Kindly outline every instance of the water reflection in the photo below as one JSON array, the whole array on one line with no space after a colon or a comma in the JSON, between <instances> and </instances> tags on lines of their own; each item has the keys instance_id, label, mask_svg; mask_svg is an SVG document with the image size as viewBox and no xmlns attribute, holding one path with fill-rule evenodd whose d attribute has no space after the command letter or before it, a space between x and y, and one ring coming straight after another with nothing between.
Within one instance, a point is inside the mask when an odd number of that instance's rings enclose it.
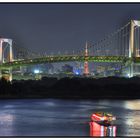
<instances>
[{"instance_id":1,"label":"water reflection","mask_svg":"<svg viewBox=\"0 0 140 140\"><path fill-rule=\"evenodd\" d=\"M66 100L44 99L37 99L33 100L1 100L0 103L0 136L85 136L90 137L90 128L89 124L90 120L90 115L97 111L105 112L109 112L115 115L117 119L115 126L109 126L111 127L106 128L106 126L101 125L100 128L105 131L99 131L92 134L97 136L97 134L103 136L109 136L114 137L115 135L120 136L140 136L140 100ZM98 124L93 124L93 130L95 127L99 128ZM115 127L118 129L116 131ZM117 131L117 134L114 133Z\"/></svg>"},{"instance_id":2,"label":"water reflection","mask_svg":"<svg viewBox=\"0 0 140 140\"><path fill-rule=\"evenodd\" d=\"M127 100L129 101L125 101L124 107L131 110L140 110L140 100Z\"/></svg>"},{"instance_id":3,"label":"water reflection","mask_svg":"<svg viewBox=\"0 0 140 140\"><path fill-rule=\"evenodd\" d=\"M12 114L4 113L0 113L0 129L1 127L0 132L0 136L12 136L14 133L14 122L13 124L14 120L14 116Z\"/></svg>"},{"instance_id":4,"label":"water reflection","mask_svg":"<svg viewBox=\"0 0 140 140\"><path fill-rule=\"evenodd\" d=\"M93 121L89 123L90 125L90 136L93 137L116 137L116 133L117 127L112 125L107 126L103 125L101 125L98 123Z\"/></svg>"},{"instance_id":5,"label":"water reflection","mask_svg":"<svg viewBox=\"0 0 140 140\"><path fill-rule=\"evenodd\" d=\"M9 114L3 114L1 115L0 116L0 122L1 124L6 123L12 123L14 119L13 115Z\"/></svg>"},{"instance_id":6,"label":"water reflection","mask_svg":"<svg viewBox=\"0 0 140 140\"><path fill-rule=\"evenodd\" d=\"M125 135L128 136L140 136L140 122L139 124L140 120L140 100L128 100L130 101L126 101L124 105L125 108L129 110L127 114L124 116L125 128L124 132L125 130Z\"/></svg>"}]
</instances>

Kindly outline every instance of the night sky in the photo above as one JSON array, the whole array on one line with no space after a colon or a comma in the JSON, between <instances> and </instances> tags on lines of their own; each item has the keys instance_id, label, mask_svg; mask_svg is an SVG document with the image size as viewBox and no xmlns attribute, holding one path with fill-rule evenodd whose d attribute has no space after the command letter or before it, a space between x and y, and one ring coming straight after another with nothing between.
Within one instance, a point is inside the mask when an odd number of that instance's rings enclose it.
<instances>
[{"instance_id":1,"label":"night sky","mask_svg":"<svg viewBox=\"0 0 140 140\"><path fill-rule=\"evenodd\" d=\"M114 31L120 27L124 25L131 19L140 19L140 4L80 4L37 4L4 4L0 3L0 36L7 38L12 38L18 47L25 47L35 51L51 53L51 52L58 53L58 51L64 52L66 50L72 52L72 50L77 50L82 49L85 45L86 40L93 43L101 39L106 35Z\"/></svg>"}]
</instances>

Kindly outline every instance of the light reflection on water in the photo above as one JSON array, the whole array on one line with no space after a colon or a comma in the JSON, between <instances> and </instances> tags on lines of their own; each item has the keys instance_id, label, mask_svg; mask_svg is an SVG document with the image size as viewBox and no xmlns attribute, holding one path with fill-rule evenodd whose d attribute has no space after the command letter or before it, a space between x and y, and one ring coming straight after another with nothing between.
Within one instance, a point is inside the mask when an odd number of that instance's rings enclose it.
<instances>
[{"instance_id":1,"label":"light reflection on water","mask_svg":"<svg viewBox=\"0 0 140 140\"><path fill-rule=\"evenodd\" d=\"M126 101L124 105L126 109L132 110L131 111L130 110L125 118L126 122L125 120L125 123L127 127L127 131L125 131L127 136L131 136L135 135L136 136L140 136L140 122L139 124L140 120L140 100L134 100L130 101Z\"/></svg>"},{"instance_id":2,"label":"light reflection on water","mask_svg":"<svg viewBox=\"0 0 140 140\"><path fill-rule=\"evenodd\" d=\"M126 100L124 104L125 108L133 110L140 110L140 100L128 100L127 102Z\"/></svg>"},{"instance_id":3,"label":"light reflection on water","mask_svg":"<svg viewBox=\"0 0 140 140\"><path fill-rule=\"evenodd\" d=\"M36 99L32 100L1 100L0 105L0 136L89 136L90 132L89 131L89 127L90 117L93 112L99 111L103 111L113 113L117 118L116 124L117 126L117 136L140 136L140 100L83 100L66 100L44 99Z\"/></svg>"}]
</instances>

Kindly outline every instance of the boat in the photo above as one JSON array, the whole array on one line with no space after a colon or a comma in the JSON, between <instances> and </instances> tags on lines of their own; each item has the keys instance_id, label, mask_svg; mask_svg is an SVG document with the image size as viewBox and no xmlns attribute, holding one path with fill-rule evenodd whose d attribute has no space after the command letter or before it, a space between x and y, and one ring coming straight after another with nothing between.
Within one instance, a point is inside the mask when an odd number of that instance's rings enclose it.
<instances>
[{"instance_id":1,"label":"boat","mask_svg":"<svg viewBox=\"0 0 140 140\"><path fill-rule=\"evenodd\" d=\"M93 113L91 116L91 120L100 124L106 125L110 125L112 123L116 120L116 117L111 114L112 113L100 112L95 112L97 113Z\"/></svg>"}]
</instances>

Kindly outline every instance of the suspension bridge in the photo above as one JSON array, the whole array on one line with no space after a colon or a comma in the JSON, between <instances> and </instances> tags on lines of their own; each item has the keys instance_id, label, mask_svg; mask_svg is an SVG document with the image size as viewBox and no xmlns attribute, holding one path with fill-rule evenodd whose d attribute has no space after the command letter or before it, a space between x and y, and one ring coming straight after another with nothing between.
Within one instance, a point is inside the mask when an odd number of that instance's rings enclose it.
<instances>
[{"instance_id":1,"label":"suspension bridge","mask_svg":"<svg viewBox=\"0 0 140 140\"><path fill-rule=\"evenodd\" d=\"M46 63L63 62L80 61L84 62L84 73L85 75L89 75L88 62L96 62L101 63L99 62L112 63L117 63L129 68L129 76L132 77L135 75L139 75L140 72L134 72L134 66L139 66L140 62L140 21L136 20L132 20L125 25L109 35L104 37L103 39L91 45L91 44L86 43L86 46L83 52L79 53L72 53L74 54L69 53L61 55L60 54L54 55L41 54L34 52L33 52L26 48L20 48L12 44L12 39L1 38L0 41L0 71L5 70L9 70L9 77L12 77L12 69L23 66L33 65L37 64ZM5 57L7 48L9 48L9 51L7 51L7 58ZM6 45L3 44L5 43Z\"/></svg>"}]
</instances>

